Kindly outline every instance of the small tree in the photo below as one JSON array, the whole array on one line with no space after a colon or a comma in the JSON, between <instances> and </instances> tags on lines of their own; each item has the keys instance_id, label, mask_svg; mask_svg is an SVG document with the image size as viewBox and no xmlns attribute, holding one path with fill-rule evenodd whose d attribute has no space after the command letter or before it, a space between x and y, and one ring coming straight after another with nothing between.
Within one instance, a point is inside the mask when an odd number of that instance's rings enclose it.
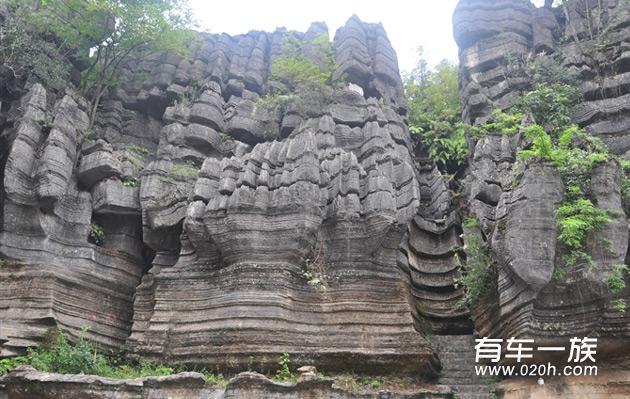
<instances>
[{"instance_id":1,"label":"small tree","mask_svg":"<svg viewBox=\"0 0 630 399\"><path fill-rule=\"evenodd\" d=\"M39 0L32 10L32 20L42 33L50 34L58 42L60 47L75 50L77 59L83 67L80 88L90 102L90 126L92 126L99 103L109 88L120 83L121 72L130 60L141 59L141 56L157 52L172 51L183 53L192 34L187 27L192 23L187 0Z\"/></svg>"},{"instance_id":2,"label":"small tree","mask_svg":"<svg viewBox=\"0 0 630 399\"><path fill-rule=\"evenodd\" d=\"M64 57L55 44L47 41L35 31L29 21L31 14L28 7L20 6L17 1L9 1L8 6L9 13L0 25L0 92L6 93L10 92L10 85L18 81L31 77L50 88L59 88L63 86L68 77L68 67L64 61Z\"/></svg>"},{"instance_id":3,"label":"small tree","mask_svg":"<svg viewBox=\"0 0 630 399\"><path fill-rule=\"evenodd\" d=\"M465 135L465 128L461 120L461 110L458 86L458 67L445 59L432 70L428 68L427 63L423 58L421 49L419 59L412 73L405 77L404 82L405 92L408 104L409 126L411 132L420 136L430 158L435 161L440 169L449 173L456 173L464 162L467 154L467 145Z\"/></svg>"}]
</instances>

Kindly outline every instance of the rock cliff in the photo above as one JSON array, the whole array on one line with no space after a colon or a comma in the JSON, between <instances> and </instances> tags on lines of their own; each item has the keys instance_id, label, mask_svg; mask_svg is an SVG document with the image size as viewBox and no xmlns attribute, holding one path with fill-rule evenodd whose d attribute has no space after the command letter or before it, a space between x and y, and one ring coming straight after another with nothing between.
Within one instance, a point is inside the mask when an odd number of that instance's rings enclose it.
<instances>
[{"instance_id":1,"label":"rock cliff","mask_svg":"<svg viewBox=\"0 0 630 399\"><path fill-rule=\"evenodd\" d=\"M304 54L312 38L328 32L322 24L313 24L305 34L280 30L272 33L254 32L235 37L203 34L188 60L163 54L131 67L144 71L143 80L132 79L105 98L93 128L89 129L83 99L69 91L52 97L42 85L34 84L20 100L11 103L3 133L5 151L1 250L5 257L2 316L3 355L11 355L41 341L48 328L56 326L76 335L82 325L90 325L89 337L107 348L126 349L140 358L236 370L275 368L280 353L327 370L390 371L435 375L438 364L427 341L414 329L415 301L410 287L419 266L405 261L398 244L409 235L413 254L424 255L416 234L443 234L432 220L445 218L448 196L434 167L417 168L405 119L405 102L395 54L381 25L363 23L354 16L335 34L336 71L347 83L336 88L330 100L308 114L293 108L280 115L262 108L257 100L275 84L268 71L288 35L304 41ZM326 289L309 284L306 272L318 272ZM91 229L103 229L97 243Z\"/></svg>"},{"instance_id":2,"label":"rock cliff","mask_svg":"<svg viewBox=\"0 0 630 399\"><path fill-rule=\"evenodd\" d=\"M621 196L622 172L617 161L611 161L596 168L590 177L590 192L597 204L611 215L608 223L588 239L587 250L597 267L586 270L572 270L564 282L552 278L555 265L560 264L565 251L557 240L558 232L555 216L565 190L562 177L551 165L533 164L520 171L514 171L517 151L527 145L527 139L520 133L514 136L490 135L475 142L471 152L465 192L468 210L479 220L481 233L490 248L497 273L492 294L473 314L476 328L482 336L510 337L515 336L534 336L542 342L559 342L575 335L597 335L603 348L619 355L630 350L623 342L628 333L628 315L612 308L605 275L616 265L626 262L628 251L628 220ZM622 1L587 2L574 0L565 7L537 8L526 2L461 0L454 13L454 34L460 48L461 94L465 120L473 124L485 123L494 108L505 109L515 104L521 93L532 88L533 80L526 71L528 60L542 53L557 55L566 71L575 73L583 99L575 111L574 121L607 144L610 152L627 157L625 120L628 116L623 110L627 88L624 83L628 53L622 50L630 32L627 28L628 4ZM625 290L621 297L628 298Z\"/></svg>"},{"instance_id":3,"label":"rock cliff","mask_svg":"<svg viewBox=\"0 0 630 399\"><path fill-rule=\"evenodd\" d=\"M260 99L284 83L274 80L270 70L287 38L298 38L302 54L313 59L312 42L328 32L325 24L315 23L304 33L282 30L234 35L201 33L186 58L169 54L152 55L127 66L136 73L104 98L91 128L87 101L69 87L61 91L30 82L0 98L0 357L13 356L45 341L50 328L61 328L74 338L88 325L86 336L108 351L125 351L132 358L230 373L275 370L281 355L287 353L295 364L314 365L326 373L351 372L375 375L403 375L434 384L444 363L446 372L461 373L460 346L448 348L448 341L464 345L477 336L535 338L538 343L557 344L575 336L599 337L599 356L610 356L609 367L623 369L629 353L630 316L613 308L605 276L628 257L628 211L622 196L623 169L615 158L595 168L588 188L597 205L612 215L604 227L589 237L586 249L598 268L570 270L566 281L553 280L554 269L563 257L555 216L565 191L562 176L548 163L532 163L516 171L517 152L529 144L522 130L514 135L491 134L471 141L459 198L433 162L418 155L408 128L406 104L396 56L381 24L364 23L354 15L334 36L335 68L333 94L314 107L269 110ZM454 15L454 35L460 50L460 90L464 122L478 126L491 119L493 109L509 109L533 85L525 60L541 53L560 55L564 67L576 73L583 98L573 119L622 159L629 159L630 6L622 0L570 0L566 8L536 7L524 0L460 0ZM50 376L22 368L0 382L10 398L63 396L73 389L79 397L332 397L453 397L446 386L409 394L354 394L339 390L326 381L281 385L254 374L241 374L224 389L209 388L198 373L120 382L92 377ZM477 305L466 307L461 286L463 231L475 233L489 250L490 292ZM503 383L498 392L507 398L524 397L536 389L516 382ZM622 371L584 382L597 394L609 395L605 381L620 381ZM462 388L468 381L460 375L441 375L439 381ZM469 394L488 397L477 378ZM479 226L462 226L463 217L473 216ZM578 385L565 387L566 396L584 391ZM618 297L630 300L627 288Z\"/></svg>"}]
</instances>

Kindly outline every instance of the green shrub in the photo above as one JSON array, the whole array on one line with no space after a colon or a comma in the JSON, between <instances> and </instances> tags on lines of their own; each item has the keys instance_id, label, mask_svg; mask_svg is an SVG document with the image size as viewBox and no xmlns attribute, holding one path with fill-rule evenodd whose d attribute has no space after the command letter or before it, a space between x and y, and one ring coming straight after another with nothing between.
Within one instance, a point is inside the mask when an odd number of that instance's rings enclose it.
<instances>
[{"instance_id":1,"label":"green shrub","mask_svg":"<svg viewBox=\"0 0 630 399\"><path fill-rule=\"evenodd\" d=\"M286 37L283 44L282 55L272 62L270 78L288 84L293 89L297 89L303 82L310 81L314 81L322 85L330 84L335 65L334 51L326 33L322 33L309 42L305 42L291 35ZM307 58L304 48L309 47L309 55Z\"/></svg>"},{"instance_id":2,"label":"green shrub","mask_svg":"<svg viewBox=\"0 0 630 399\"><path fill-rule=\"evenodd\" d=\"M478 221L474 218L473 219L472 217L467 219L462 223L462 227L469 228L478 227L479 225Z\"/></svg>"},{"instance_id":3,"label":"green shrub","mask_svg":"<svg viewBox=\"0 0 630 399\"><path fill-rule=\"evenodd\" d=\"M223 375L224 374L217 374L205 371L203 372L206 383L212 386L224 387L226 385L226 381Z\"/></svg>"},{"instance_id":4,"label":"green shrub","mask_svg":"<svg viewBox=\"0 0 630 399\"><path fill-rule=\"evenodd\" d=\"M327 34L322 34L307 43L293 36L288 36L285 40L281 56L274 60L271 66L270 79L281 82L288 87L289 93L285 93L276 91L268 93L257 101L257 106L269 110L274 110L281 115L291 108L295 108L298 112L308 114L321 112L321 108L329 102L332 94L332 77L335 67L334 52ZM304 53L306 48L310 50L308 56Z\"/></svg>"},{"instance_id":5,"label":"green shrub","mask_svg":"<svg viewBox=\"0 0 630 399\"><path fill-rule=\"evenodd\" d=\"M91 223L90 226L89 238L93 241L93 243L97 245L101 245L104 243L105 237L105 233L103 227L98 224L94 223Z\"/></svg>"},{"instance_id":6,"label":"green shrub","mask_svg":"<svg viewBox=\"0 0 630 399\"><path fill-rule=\"evenodd\" d=\"M159 364L155 364L148 362L142 361L136 364L121 364L116 366L109 364L103 367L103 369L99 371L98 375L110 378L119 379L129 379L146 377L151 376L164 376L171 375L177 371L173 368Z\"/></svg>"},{"instance_id":7,"label":"green shrub","mask_svg":"<svg viewBox=\"0 0 630 399\"><path fill-rule=\"evenodd\" d=\"M531 77L535 85L545 84L549 85L558 84L562 84L574 87L578 85L578 74L562 65L562 59L558 54L550 55L542 53L531 59L526 62L527 75Z\"/></svg>"},{"instance_id":8,"label":"green shrub","mask_svg":"<svg viewBox=\"0 0 630 399\"><path fill-rule=\"evenodd\" d=\"M276 373L275 379L281 381L297 381L297 375L291 371L290 364L290 359L289 354L285 352L281 356L279 363L279 368Z\"/></svg>"},{"instance_id":9,"label":"green shrub","mask_svg":"<svg viewBox=\"0 0 630 399\"><path fill-rule=\"evenodd\" d=\"M172 165L170 170L172 174L183 177L192 177L197 176L199 171L197 165L192 161L188 161L184 164L176 164Z\"/></svg>"},{"instance_id":10,"label":"green shrub","mask_svg":"<svg viewBox=\"0 0 630 399\"><path fill-rule=\"evenodd\" d=\"M587 196L590 186L590 179L593 169L609 159L607 149L600 140L590 135L576 125L556 126L555 131L555 138L547 132L543 126L536 124L526 127L525 132L525 137L531 140L531 146L520 151L517 155L518 160L522 162L542 161L549 162L562 176L565 188L564 199L556 214L556 222L559 228L558 239L568 251L563 259L566 266L572 266L582 261L594 267L593 259L583 250L589 233L600 230L609 219L608 214L605 210L597 208ZM568 272L557 264L553 274L555 280L563 280Z\"/></svg>"},{"instance_id":11,"label":"green shrub","mask_svg":"<svg viewBox=\"0 0 630 399\"><path fill-rule=\"evenodd\" d=\"M0 360L0 377L20 365L30 365L40 371L67 374L86 374L97 375L109 378L123 379L169 375L175 372L174 368L147 362L115 364L111 359L100 353L95 345L84 337L88 329L84 328L74 344L69 341L62 330L55 330L52 335L56 337L51 345L34 348L30 348L25 356L12 357ZM216 377L217 382L220 377Z\"/></svg>"},{"instance_id":12,"label":"green shrub","mask_svg":"<svg viewBox=\"0 0 630 399\"><path fill-rule=\"evenodd\" d=\"M533 80L534 88L521 97L517 108L523 113L532 115L536 123L544 127L544 129L554 137L565 127L570 125L573 107L578 103L581 98L576 74L562 65L562 60L556 55L547 55L543 53L526 61L526 74Z\"/></svg>"},{"instance_id":13,"label":"green shrub","mask_svg":"<svg viewBox=\"0 0 630 399\"><path fill-rule=\"evenodd\" d=\"M556 220L559 230L558 238L569 250L580 250L584 246L587 235L591 232L601 230L606 222L609 220L608 214L605 210L595 207L589 199L581 198L574 201L562 203L557 211Z\"/></svg>"},{"instance_id":14,"label":"green shrub","mask_svg":"<svg viewBox=\"0 0 630 399\"><path fill-rule=\"evenodd\" d=\"M7 358L0 359L0 377L6 374L18 366L25 365L29 364L29 358L26 356L19 356L15 357Z\"/></svg>"},{"instance_id":15,"label":"green shrub","mask_svg":"<svg viewBox=\"0 0 630 399\"><path fill-rule=\"evenodd\" d=\"M31 364L36 368L40 370L65 374L98 374L103 372L107 366L107 361L103 355L99 354L94 346L81 335L79 337L74 345L70 344L62 330L57 333L58 339L57 346L49 349L37 350L32 351L30 357Z\"/></svg>"},{"instance_id":16,"label":"green shrub","mask_svg":"<svg viewBox=\"0 0 630 399\"><path fill-rule=\"evenodd\" d=\"M373 377L374 378L365 378L359 381L359 384L371 389L378 389L381 385L381 380Z\"/></svg>"},{"instance_id":17,"label":"green shrub","mask_svg":"<svg viewBox=\"0 0 630 399\"><path fill-rule=\"evenodd\" d=\"M505 135L509 136L514 135L519 132L523 115L520 113L509 114L499 109L494 109L491 120L481 125L471 127L470 130L472 137L479 138L489 135Z\"/></svg>"},{"instance_id":18,"label":"green shrub","mask_svg":"<svg viewBox=\"0 0 630 399\"><path fill-rule=\"evenodd\" d=\"M307 284L311 286L321 290L325 290L328 286L328 276L324 274L307 270L303 272L303 277L307 280Z\"/></svg>"},{"instance_id":19,"label":"green shrub","mask_svg":"<svg viewBox=\"0 0 630 399\"><path fill-rule=\"evenodd\" d=\"M620 264L614 266L612 270L607 273L606 277L606 281L608 286L610 290L613 295L619 295L622 290L626 288L625 275L629 270L628 266L624 264Z\"/></svg>"},{"instance_id":20,"label":"green shrub","mask_svg":"<svg viewBox=\"0 0 630 399\"><path fill-rule=\"evenodd\" d=\"M614 310L620 313L625 313L626 311L626 302L624 299L618 298L619 299L614 299L611 303Z\"/></svg>"},{"instance_id":21,"label":"green shrub","mask_svg":"<svg viewBox=\"0 0 630 399\"><path fill-rule=\"evenodd\" d=\"M458 66L445 60L441 62L433 69L429 70L420 52L420 57L415 68L412 73L404 77L404 86L409 118L409 129L412 134L418 135L421 139L419 144L423 145L429 158L433 160L439 169L451 174L455 174L465 162L468 150L467 142L465 137L466 127L461 121L461 108L460 104Z\"/></svg>"},{"instance_id":22,"label":"green shrub","mask_svg":"<svg viewBox=\"0 0 630 399\"><path fill-rule=\"evenodd\" d=\"M570 124L571 120L572 109L579 99L578 90L574 87L566 84L554 83L556 84L544 83L537 85L535 89L525 94L521 99L519 107L524 113L531 113L537 123L552 131Z\"/></svg>"},{"instance_id":23,"label":"green shrub","mask_svg":"<svg viewBox=\"0 0 630 399\"><path fill-rule=\"evenodd\" d=\"M531 148L522 150L517 155L520 160L528 160L534 158L542 160L554 160L555 154L551 138L540 125L531 125L526 128L524 135L532 140Z\"/></svg>"},{"instance_id":24,"label":"green shrub","mask_svg":"<svg viewBox=\"0 0 630 399\"><path fill-rule=\"evenodd\" d=\"M138 0L130 1L108 0L61 0L46 1L22 2L36 4L29 11L30 18L40 31L62 52L71 54L82 66L80 88L90 105L88 110L89 126L92 126L101 101L108 91L140 69L129 65L135 62L142 62L148 54L169 52L187 56L190 41L196 36L188 29L192 22L187 2L183 0Z\"/></svg>"},{"instance_id":25,"label":"green shrub","mask_svg":"<svg viewBox=\"0 0 630 399\"><path fill-rule=\"evenodd\" d=\"M134 187L137 185L137 181L135 178L129 177L131 178L124 178L121 180L124 187Z\"/></svg>"},{"instance_id":26,"label":"green shrub","mask_svg":"<svg viewBox=\"0 0 630 399\"><path fill-rule=\"evenodd\" d=\"M32 6L26 2L11 1L6 3L10 8L6 19L0 26L0 58L2 62L0 66L0 80L25 79L30 78L34 81L40 82L47 88L60 89L64 87L69 76L70 65L64 58L59 48L38 31L33 16ZM0 82L0 93L5 86Z\"/></svg>"},{"instance_id":27,"label":"green shrub","mask_svg":"<svg viewBox=\"0 0 630 399\"><path fill-rule=\"evenodd\" d=\"M489 270L490 260L487 253L487 249L479 237L475 235L466 237L464 249L466 256L465 266L462 270L462 276L456 281L456 287L464 287L464 302L470 306L475 305L478 301L489 293L490 285L490 275Z\"/></svg>"},{"instance_id":28,"label":"green shrub","mask_svg":"<svg viewBox=\"0 0 630 399\"><path fill-rule=\"evenodd\" d=\"M107 362L104 356L97 353L96 348L88 341L84 339L84 335L87 330L85 328L74 345L68 341L63 331L59 330L55 332L56 340L52 347L29 348L26 355L12 358L4 359L0 362L0 375L5 374L19 365L30 365L41 371L71 374L97 374L101 373L107 369Z\"/></svg>"}]
</instances>

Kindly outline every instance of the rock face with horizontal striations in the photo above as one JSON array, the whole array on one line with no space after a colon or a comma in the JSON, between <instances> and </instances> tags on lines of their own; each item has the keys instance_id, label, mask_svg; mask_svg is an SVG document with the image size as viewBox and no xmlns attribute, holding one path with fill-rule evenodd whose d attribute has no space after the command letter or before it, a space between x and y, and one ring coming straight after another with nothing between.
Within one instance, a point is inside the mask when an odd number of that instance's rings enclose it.
<instances>
[{"instance_id":1,"label":"rock face with horizontal striations","mask_svg":"<svg viewBox=\"0 0 630 399\"><path fill-rule=\"evenodd\" d=\"M559 279L553 272L563 265L567 251L557 239L556 211L564 199L565 183L551 163L532 163L515 168L517 152L531 143L520 132L512 136L497 134L477 139L470 155L464 193L467 209L479 223L478 232L488 247L494 273L489 295L471 310L476 329L481 336L502 337L533 337L538 342L561 343L574 336L597 336L601 346L601 356L627 354L630 348L624 342L630 333L627 313L614 310L607 281L612 268L627 261L628 245L628 222L621 195L622 173L618 161L610 160L594 169L590 178L589 194L596 206L607 211L610 219L601 230L589 235L585 249L596 267L567 267L567 279ZM623 42L627 36L628 5L617 1L589 2L569 1L565 7L539 8L521 1L460 0L454 15L454 34L460 49L463 115L467 123L480 124L488 120L494 108L505 109L516 104L517 97L534 86L533 77L527 72L528 62L538 53L552 53L561 59L563 67L576 74L583 99L576 109L574 121L605 142L611 153L625 154L629 130L623 126L627 113L623 111L626 89L623 83L624 65ZM624 290L614 298L628 300L628 291Z\"/></svg>"},{"instance_id":2,"label":"rock face with horizontal striations","mask_svg":"<svg viewBox=\"0 0 630 399\"><path fill-rule=\"evenodd\" d=\"M325 23L313 23L305 33L283 30L235 35L200 33L186 58L166 53L143 56L126 64L120 84L105 94L91 124L86 99L69 88L55 90L30 81L10 82L11 94L0 94L0 357L17 355L46 342L50 329L62 328L72 340L88 325L87 337L106 350L123 351L135 360L233 373L251 370L273 373L286 353L293 366L311 366L322 372L399 375L425 382L445 381L467 393L488 393L480 379L470 380L467 367L457 356L475 336L535 338L538 344L560 344L575 336L597 336L600 356L616 355L610 365L627 363L630 316L613 305L613 299L630 300L627 287L613 297L607 281L613 269L628 259L628 171L613 156L593 170L588 187L590 199L610 215L610 221L588 237L585 251L598 267L568 267L566 281L553 276L567 251L558 241L556 215L567 183L552 164L543 162L517 163L517 153L532 143L523 135L528 115L516 135L493 134L469 139L469 158L452 183L423 152L409 133L405 98L396 56L382 25L364 23L354 15L335 33L333 78L323 94L309 92L304 105L296 100L289 83L272 74L273 63L285 54L286 42L297 43L302 56L320 66L328 62L316 44L329 37ZM576 109L574 121L603 140L613 154L628 160L630 148L628 4L620 0L568 1L565 7L539 7L520 0L460 0L454 15L454 35L459 48L463 121L476 126L490 120L494 109L508 110L535 84L527 64L537 53L554 54L576 75L584 100ZM454 396L448 388L436 386L403 392L348 392L332 386L332 380L316 378L311 367L309 377L295 385L275 383L256 373L242 373L220 389L207 386L199 373L118 381L88 376L62 376L21 368L0 380L0 398L94 397L305 398L438 398ZM468 307L462 282L472 234L488 249L489 291L478 303ZM571 385L560 379L552 384L565 393L626 391L618 374ZM498 393L508 398L538 393L518 382L504 383ZM281 105L269 106L269 95L275 93ZM604 388L604 381L614 381L617 388ZM433 349L427 335L438 334Z\"/></svg>"},{"instance_id":3,"label":"rock face with horizontal striations","mask_svg":"<svg viewBox=\"0 0 630 399\"><path fill-rule=\"evenodd\" d=\"M136 321L128 343L130 351L150 359L167 358L174 362L193 364L220 364L235 370L256 366L263 369L272 368L284 351L300 362L308 362L329 370L351 367L357 370L403 371L433 374L432 354L423 338L413 328L407 275L396 267L397 247L409 221L418 208L420 194L407 139L400 134L405 125L395 111L384 111L378 103L371 106L382 118L370 122L366 112L352 129L352 146L343 137L337 141L336 132L350 126L336 122L332 116L346 98L368 110L367 100L352 92L341 92L321 117L307 119L299 125L287 139L257 144L246 154L228 158L206 157L188 197L191 201L183 216L182 249L173 267L154 267L139 286L135 309ZM320 285L311 284L308 273L319 275ZM346 363L341 353L351 356L353 364Z\"/></svg>"},{"instance_id":4,"label":"rock face with horizontal striations","mask_svg":"<svg viewBox=\"0 0 630 399\"><path fill-rule=\"evenodd\" d=\"M35 84L16 106L23 112L16 112L11 127L3 131L3 138L9 145L3 148L4 163L0 249L4 259L0 271L0 330L1 352L3 356L20 353L25 347L40 343L49 328L60 327L76 335L85 324L93 326L89 337L105 347L119 348L128 336L132 317L132 299L143 272L140 231L134 227L132 218L105 229L106 247L96 247L88 243L90 224L99 217L98 208L102 205L111 214L119 214L121 209L137 206L137 198L129 198L117 188L102 187L94 208L92 194L78 182L76 167L88 122L83 101L73 93L62 94L58 100L47 98L48 94L42 86ZM114 248L115 235L127 234L126 243L136 239L135 244ZM106 172L93 172L104 177L116 171L110 169Z\"/></svg>"},{"instance_id":5,"label":"rock face with horizontal striations","mask_svg":"<svg viewBox=\"0 0 630 399\"><path fill-rule=\"evenodd\" d=\"M85 101L73 93L49 93L38 84L14 107L12 128L4 130L5 156L1 253L8 259L0 271L10 283L1 285L2 354L16 354L44 339L48 328L61 327L74 337L82 326L90 325L88 336L109 349L126 349L137 358L187 365L200 365L234 371L275 369L280 355L287 352L294 362L312 364L323 370L413 374L433 377L440 366L428 342L419 331L429 314L418 312L418 273L442 273L444 267L454 276L457 268L449 246L457 241L449 198L436 168L418 170L405 117L406 107L395 54L381 25L363 23L355 15L338 32L333 43L337 62L332 93L305 108L291 107L281 111L266 109L258 99L284 83L272 80L270 70L289 36L303 41L303 54L319 64L315 40L328 35L325 24L313 24L305 34L278 30L272 33L254 32L238 36L201 34L188 59L166 54L147 57L129 66L147 78L131 78L104 97L92 127L88 122ZM439 294L431 300L438 311L459 319L467 312L449 313ZM419 264L424 253L451 256L444 263ZM400 248L400 243L410 241L409 263ZM424 235L436 241L423 246ZM454 289L450 301L462 293Z\"/></svg>"},{"instance_id":6,"label":"rock face with horizontal striations","mask_svg":"<svg viewBox=\"0 0 630 399\"><path fill-rule=\"evenodd\" d=\"M127 380L116 380L87 375L67 375L39 372L28 366L23 366L10 373L4 380L4 390L0 386L0 397L5 393L12 399L50 399L57 398L80 399L84 398L105 399L169 398L174 399L245 399L249 398L276 399L328 398L333 399L379 399L384 397L394 399L445 399L453 397L452 391L446 387L434 386L411 392L407 389L393 390L383 389L361 392L342 389L333 385L334 381L329 378L316 377L312 379L295 383L276 382L261 374L253 372L244 372L229 380L224 387L213 386L205 382L203 374L195 372L185 372L163 377L149 377Z\"/></svg>"},{"instance_id":7,"label":"rock face with horizontal striations","mask_svg":"<svg viewBox=\"0 0 630 399\"><path fill-rule=\"evenodd\" d=\"M416 214L408 225L406 233L400 245L399 265L410 274L414 308L414 318L417 330L432 334L446 334L469 333L472 328L469 312L464 302L463 288L456 283L461 277L461 263L458 256L458 252L463 243L460 234L460 219L447 185L445 179L432 162L421 161L418 165L419 169L420 205Z\"/></svg>"}]
</instances>

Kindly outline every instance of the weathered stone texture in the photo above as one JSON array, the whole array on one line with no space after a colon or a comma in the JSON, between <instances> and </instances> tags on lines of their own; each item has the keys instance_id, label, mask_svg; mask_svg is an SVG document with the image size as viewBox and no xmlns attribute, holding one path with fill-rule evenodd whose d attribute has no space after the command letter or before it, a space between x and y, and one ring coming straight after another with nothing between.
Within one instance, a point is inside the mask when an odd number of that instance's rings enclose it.
<instances>
[{"instance_id":1,"label":"weathered stone texture","mask_svg":"<svg viewBox=\"0 0 630 399\"><path fill-rule=\"evenodd\" d=\"M254 32L237 36L202 34L187 60L168 53L148 57L128 67L146 75L142 80L134 78L107 94L92 127L88 128L85 102L72 93L47 101L45 89L35 84L22 101L22 111L14 112L15 125L2 134L9 147L4 176L0 251L12 266L0 269L10 283L1 285L3 355L16 353L41 339L48 328L58 326L75 334L82 325L91 325L89 337L111 349L126 347L134 356L166 362L241 370L250 368L275 369L280 353L331 370L398 372L434 376L439 365L427 341L417 330L429 315L416 310L419 271L441 274L432 269L448 267L450 279L458 268L448 245L457 240L448 195L436 168L418 171L405 118L405 102L396 57L381 25L367 24L353 16L338 32L333 43L337 61L335 75L348 81L334 86L331 98L306 110L291 108L282 114L261 108L258 98L284 83L270 80L270 69L288 36L304 40L303 53L315 62L323 62L311 42L328 33L324 24L313 24L305 34L280 29L272 33ZM447 256L446 264L423 266L416 255L409 266L398 246L410 236L413 251ZM466 311L451 312L438 295L431 300L441 317L462 319ZM92 223L101 226L106 237L99 246L89 236ZM320 276L321 286L310 284L305 272ZM461 294L449 279L451 303ZM424 234L432 236L436 244L422 245ZM416 217L418 229L408 233L409 223ZM440 219L450 218L445 231Z\"/></svg>"},{"instance_id":2,"label":"weathered stone texture","mask_svg":"<svg viewBox=\"0 0 630 399\"><path fill-rule=\"evenodd\" d=\"M224 388L208 386L202 374L193 372L182 373L164 377L148 377L130 380L115 380L86 375L66 375L38 372L29 367L23 367L16 370L0 381L0 399L4 392L10 399L51 399L55 398L74 399L209 399L297 399L318 398L341 399L444 399L454 398L449 387L435 385L409 387L397 391L385 389L376 391L351 392L333 386L334 380L327 378L316 378L295 383L281 383L273 381L263 375L252 372L244 372L231 379Z\"/></svg>"},{"instance_id":3,"label":"weathered stone texture","mask_svg":"<svg viewBox=\"0 0 630 399\"><path fill-rule=\"evenodd\" d=\"M465 181L466 207L480 223L480 232L490 250L491 261L496 272L492 277L492 294L472 310L475 327L480 335L497 337L530 336L548 342L576 335L598 335L601 342L618 342L618 338L629 333L626 315L612 310L606 275L613 266L625 262L628 246L628 222L620 197L620 168L615 160L594 169L590 184L590 193L596 205L610 212L610 220L603 229L588 238L586 251L592 258L597 268L569 267L566 281L560 282L551 277L555 269L562 267L566 251L557 240L556 211L563 199L564 185L561 177L550 164L526 164L523 170L514 170L517 152L528 143L520 133L513 136L492 135L476 140ZM530 52L554 52L563 57L565 67L577 71L585 101L578 106L575 120L592 133L601 136L612 152L622 153L627 150L622 144L629 130L610 131L598 130L594 122L599 114L609 124L624 120L623 108L613 104L623 104L624 88L605 89L623 76L623 70L603 67L602 62L617 63L620 55L609 50L617 47L625 29L618 19L627 19L627 6L621 2L568 2L568 21L562 8L536 8L521 1L493 1L461 0L454 14L455 37L460 47L462 85L461 90L464 118L469 123L478 124L487 120L493 108L507 109L521 92L531 88L532 78L524 71ZM585 19L586 3L593 15L601 8L601 26ZM615 349L627 353L627 345ZM625 290L620 298L628 298Z\"/></svg>"},{"instance_id":4,"label":"weathered stone texture","mask_svg":"<svg viewBox=\"0 0 630 399\"><path fill-rule=\"evenodd\" d=\"M625 370L612 370L601 372L596 376L572 376L552 378L545 378L544 385L538 385L531 379L511 379L500 383L497 387L497 397L501 399L544 399L548 398L571 399L622 399L630 396L630 373Z\"/></svg>"}]
</instances>

